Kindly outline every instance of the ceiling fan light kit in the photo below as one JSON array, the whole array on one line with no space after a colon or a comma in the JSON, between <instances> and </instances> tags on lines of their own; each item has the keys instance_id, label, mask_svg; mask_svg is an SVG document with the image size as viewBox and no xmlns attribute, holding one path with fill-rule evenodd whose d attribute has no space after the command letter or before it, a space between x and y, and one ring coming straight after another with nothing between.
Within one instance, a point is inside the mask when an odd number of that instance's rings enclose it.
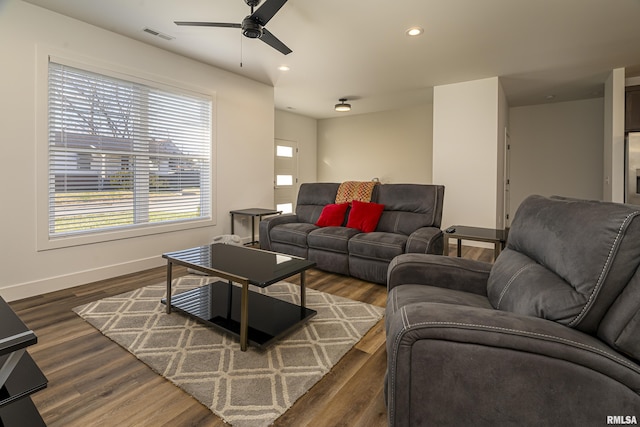
<instances>
[{"instance_id":1,"label":"ceiling fan light kit","mask_svg":"<svg viewBox=\"0 0 640 427\"><path fill-rule=\"evenodd\" d=\"M240 28L245 37L253 39L259 39L273 48L286 55L293 51L265 28L265 26L288 0L266 0L262 6L254 11L254 7L260 4L261 0L244 0L247 5L251 7L251 15L247 16L243 19L241 24L235 23L204 22L186 21L174 21L175 25L184 26L218 27L227 28Z\"/></svg>"},{"instance_id":2,"label":"ceiling fan light kit","mask_svg":"<svg viewBox=\"0 0 640 427\"><path fill-rule=\"evenodd\" d=\"M345 98L341 98L339 99L340 103L339 104L335 104L335 111L340 112L347 112L351 110L351 104L346 103L347 99Z\"/></svg>"}]
</instances>

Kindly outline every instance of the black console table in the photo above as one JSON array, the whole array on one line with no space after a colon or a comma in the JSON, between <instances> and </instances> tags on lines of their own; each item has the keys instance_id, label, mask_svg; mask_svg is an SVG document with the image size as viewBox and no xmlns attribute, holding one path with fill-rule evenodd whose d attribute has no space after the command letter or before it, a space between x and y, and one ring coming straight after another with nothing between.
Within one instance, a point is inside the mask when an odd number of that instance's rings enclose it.
<instances>
[{"instance_id":1,"label":"black console table","mask_svg":"<svg viewBox=\"0 0 640 427\"><path fill-rule=\"evenodd\" d=\"M33 331L29 330L4 300L0 296L0 426L6 427L17 426L46 426L29 395L47 387L47 379L27 352L26 348L36 343L37 339Z\"/></svg>"}]
</instances>

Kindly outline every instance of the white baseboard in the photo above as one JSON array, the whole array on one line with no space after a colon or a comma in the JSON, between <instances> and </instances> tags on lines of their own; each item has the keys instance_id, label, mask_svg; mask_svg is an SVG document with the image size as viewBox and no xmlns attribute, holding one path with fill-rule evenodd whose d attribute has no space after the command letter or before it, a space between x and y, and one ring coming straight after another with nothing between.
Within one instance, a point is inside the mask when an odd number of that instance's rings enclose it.
<instances>
[{"instance_id":1,"label":"white baseboard","mask_svg":"<svg viewBox=\"0 0 640 427\"><path fill-rule=\"evenodd\" d=\"M102 280L166 265L166 261L160 257L155 256L150 258L136 260L130 262L107 266L96 269L82 271L60 276L51 277L35 281L11 285L0 289L0 295L7 301L14 301L56 291L86 284Z\"/></svg>"}]
</instances>

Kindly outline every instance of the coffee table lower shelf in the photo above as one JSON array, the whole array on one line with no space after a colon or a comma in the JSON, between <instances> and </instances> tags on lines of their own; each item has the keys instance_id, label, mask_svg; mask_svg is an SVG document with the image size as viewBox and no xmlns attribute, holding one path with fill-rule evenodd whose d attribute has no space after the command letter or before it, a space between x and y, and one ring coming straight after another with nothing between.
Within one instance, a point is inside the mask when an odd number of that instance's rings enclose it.
<instances>
[{"instance_id":1,"label":"coffee table lower shelf","mask_svg":"<svg viewBox=\"0 0 640 427\"><path fill-rule=\"evenodd\" d=\"M236 336L240 337L241 295L242 291L240 287L221 281L217 281L198 288L171 296L171 308L195 318L203 323L230 333ZM250 343L263 348L267 346L273 341L282 337L318 313L314 310L284 301L262 294L250 291L248 295L249 313L248 339ZM161 302L166 305L166 299L162 298Z\"/></svg>"}]
</instances>

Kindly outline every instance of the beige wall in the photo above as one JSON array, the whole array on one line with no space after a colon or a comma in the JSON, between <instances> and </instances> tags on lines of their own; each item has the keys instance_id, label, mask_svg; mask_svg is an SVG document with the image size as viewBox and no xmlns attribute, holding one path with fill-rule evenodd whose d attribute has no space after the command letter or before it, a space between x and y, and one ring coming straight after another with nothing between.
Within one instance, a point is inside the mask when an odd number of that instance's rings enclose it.
<instances>
[{"instance_id":1,"label":"beige wall","mask_svg":"<svg viewBox=\"0 0 640 427\"><path fill-rule=\"evenodd\" d=\"M273 88L141 43L17 0L4 1L0 18L0 56L3 62L0 83L0 116L2 131L1 145L3 165L0 169L0 180L3 184L0 217L0 234L2 238L2 273L0 277L0 295L11 300L56 290L164 264L161 253L208 243L215 235L230 233L229 210L273 204L273 160L274 146L274 113ZM102 62L155 76L162 81L183 83L216 94L215 137L217 144L214 175L216 180L217 225L202 228L39 252L36 243L36 215L37 183L43 174L36 169L36 155L47 140L37 130L40 117L47 107L36 101L45 87L37 87L43 69L37 69L43 52L50 48L76 56L95 58ZM248 237L251 229L240 225L236 232L243 237Z\"/></svg>"},{"instance_id":2,"label":"beige wall","mask_svg":"<svg viewBox=\"0 0 640 427\"><path fill-rule=\"evenodd\" d=\"M625 103L625 68L619 68L611 71L605 83L604 110L604 128L603 132L604 144L602 153L603 157L603 178L601 182L603 190L602 198L607 201L624 202L625 196L624 192L625 178Z\"/></svg>"},{"instance_id":3,"label":"beige wall","mask_svg":"<svg viewBox=\"0 0 640 427\"><path fill-rule=\"evenodd\" d=\"M348 116L337 118L318 120L318 181L331 182L340 182L348 180L370 180L376 176L384 183L432 183L432 105L421 106L377 113Z\"/></svg>"},{"instance_id":4,"label":"beige wall","mask_svg":"<svg viewBox=\"0 0 640 427\"><path fill-rule=\"evenodd\" d=\"M446 227L455 224L492 228L496 228L498 211L498 187L495 173L503 167L499 163L500 141L498 127L505 121L501 117L501 92L498 77L486 79L434 87L433 150L433 178L435 183L445 185L445 192L442 224Z\"/></svg>"},{"instance_id":5,"label":"beige wall","mask_svg":"<svg viewBox=\"0 0 640 427\"><path fill-rule=\"evenodd\" d=\"M555 195L593 199L602 199L604 111L603 97L587 100L510 108L511 164L511 212L514 213L521 202L530 194Z\"/></svg>"}]
</instances>

